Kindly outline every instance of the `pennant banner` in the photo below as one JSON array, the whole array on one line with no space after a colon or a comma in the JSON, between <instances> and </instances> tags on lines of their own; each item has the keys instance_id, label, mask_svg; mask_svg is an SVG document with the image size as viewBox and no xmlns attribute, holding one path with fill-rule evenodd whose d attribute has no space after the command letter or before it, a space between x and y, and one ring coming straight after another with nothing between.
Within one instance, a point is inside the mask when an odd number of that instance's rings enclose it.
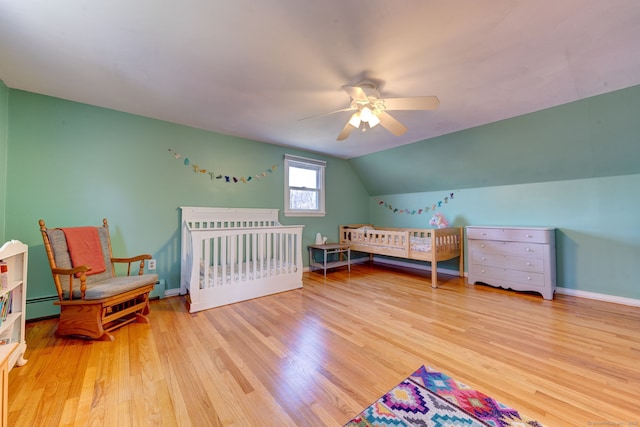
<instances>
[{"instance_id":1,"label":"pennant banner","mask_svg":"<svg viewBox=\"0 0 640 427\"><path fill-rule=\"evenodd\" d=\"M377 201L378 206L387 208L393 212L393 213L414 215L419 214L426 214L429 212L433 212L440 208L445 204L447 204L454 199L454 193L450 193L442 199L428 206L422 208L416 209L400 209L378 198L374 199Z\"/></svg>"},{"instance_id":2,"label":"pennant banner","mask_svg":"<svg viewBox=\"0 0 640 427\"><path fill-rule=\"evenodd\" d=\"M182 164L190 169L195 173L199 173L209 177L212 180L220 180L220 182L231 183L247 183L253 180L259 180L275 172L279 164L274 164L270 167L256 174L252 174L244 176L240 175L234 175L203 168L198 163L193 163L190 159L185 157L182 161ZM181 154L169 148L168 150L176 160L181 160L182 158Z\"/></svg>"}]
</instances>

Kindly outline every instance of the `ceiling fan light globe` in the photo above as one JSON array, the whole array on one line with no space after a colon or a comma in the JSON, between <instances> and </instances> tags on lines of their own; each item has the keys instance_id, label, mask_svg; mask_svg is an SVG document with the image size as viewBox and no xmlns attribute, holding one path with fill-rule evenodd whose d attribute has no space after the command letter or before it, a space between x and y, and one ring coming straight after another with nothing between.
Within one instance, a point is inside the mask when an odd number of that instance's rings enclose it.
<instances>
[{"instance_id":1,"label":"ceiling fan light globe","mask_svg":"<svg viewBox=\"0 0 640 427\"><path fill-rule=\"evenodd\" d=\"M369 122L373 116L373 114L371 110L367 107L363 107L360 113L360 119L365 122Z\"/></svg>"},{"instance_id":2,"label":"ceiling fan light globe","mask_svg":"<svg viewBox=\"0 0 640 427\"><path fill-rule=\"evenodd\" d=\"M374 114L372 114L371 117L368 122L369 127L372 128L379 124L380 124L380 119Z\"/></svg>"},{"instance_id":3,"label":"ceiling fan light globe","mask_svg":"<svg viewBox=\"0 0 640 427\"><path fill-rule=\"evenodd\" d=\"M360 126L361 121L360 112L355 112L357 113L352 114L351 118L350 118L348 123L354 127L357 128Z\"/></svg>"}]
</instances>

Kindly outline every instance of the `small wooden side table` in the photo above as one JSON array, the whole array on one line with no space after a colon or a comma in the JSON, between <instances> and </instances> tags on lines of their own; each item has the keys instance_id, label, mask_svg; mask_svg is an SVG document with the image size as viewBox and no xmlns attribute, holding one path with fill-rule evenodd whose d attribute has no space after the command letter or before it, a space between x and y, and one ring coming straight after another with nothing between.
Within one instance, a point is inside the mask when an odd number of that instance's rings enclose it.
<instances>
[{"instance_id":1,"label":"small wooden side table","mask_svg":"<svg viewBox=\"0 0 640 427\"><path fill-rule=\"evenodd\" d=\"M313 267L320 269L323 269L325 277L328 269L347 265L350 272L350 244L330 243L317 245L315 244L308 246L309 254L309 265L310 271L313 271ZM323 251L323 262L316 262L313 255L315 251ZM332 254L338 254L336 260L329 260L328 255Z\"/></svg>"}]
</instances>

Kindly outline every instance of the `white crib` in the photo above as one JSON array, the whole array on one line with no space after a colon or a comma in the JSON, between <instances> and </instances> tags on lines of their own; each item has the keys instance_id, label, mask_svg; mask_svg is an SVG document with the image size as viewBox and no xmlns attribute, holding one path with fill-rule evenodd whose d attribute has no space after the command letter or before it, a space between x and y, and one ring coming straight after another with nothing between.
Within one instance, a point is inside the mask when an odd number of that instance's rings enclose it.
<instances>
[{"instance_id":1,"label":"white crib","mask_svg":"<svg viewBox=\"0 0 640 427\"><path fill-rule=\"evenodd\" d=\"M189 312L194 312L302 287L302 231L304 226L283 226L278 221L278 209L245 209L201 207L181 207L182 236L181 241L181 294L188 294Z\"/></svg>"}]
</instances>

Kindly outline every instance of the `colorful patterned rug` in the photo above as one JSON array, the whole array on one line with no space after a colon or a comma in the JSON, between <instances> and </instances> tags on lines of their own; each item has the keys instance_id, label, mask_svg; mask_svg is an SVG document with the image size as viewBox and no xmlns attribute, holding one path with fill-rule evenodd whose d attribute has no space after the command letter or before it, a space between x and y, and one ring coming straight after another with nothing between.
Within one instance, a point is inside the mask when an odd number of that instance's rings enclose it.
<instances>
[{"instance_id":1,"label":"colorful patterned rug","mask_svg":"<svg viewBox=\"0 0 640 427\"><path fill-rule=\"evenodd\" d=\"M428 426L441 427L465 426L475 427L542 427L541 423L530 419L488 396L472 389L460 382L432 369L423 366L343 426L346 427Z\"/></svg>"}]
</instances>

